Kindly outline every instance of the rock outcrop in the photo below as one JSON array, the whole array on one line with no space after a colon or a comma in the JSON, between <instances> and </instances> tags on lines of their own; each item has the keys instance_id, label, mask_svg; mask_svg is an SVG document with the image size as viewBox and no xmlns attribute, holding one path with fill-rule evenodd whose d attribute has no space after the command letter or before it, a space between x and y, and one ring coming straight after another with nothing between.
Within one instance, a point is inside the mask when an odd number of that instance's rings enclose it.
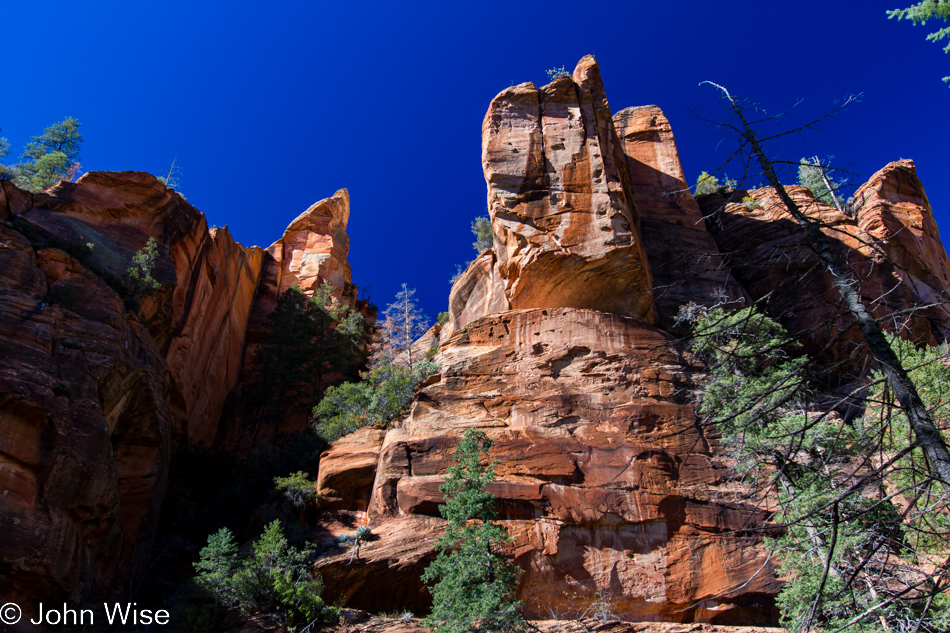
<instances>
[{"instance_id":1,"label":"rock outcrop","mask_svg":"<svg viewBox=\"0 0 950 633\"><path fill-rule=\"evenodd\" d=\"M25 604L63 600L76 605L101 597L121 597L132 573L144 571L168 480L170 458L176 450L234 445L236 428L221 416L229 396L240 385L252 313L263 323L279 292L296 282L309 291L327 280L338 288L337 298L358 306L349 275L345 227L349 209L346 190L317 204L296 219L269 252L235 243L226 228L209 228L202 214L148 173L91 172L75 183L60 183L44 193L30 194L0 180L0 366L0 516L8 535L0 546L0 581L5 598ZM148 295L131 290L127 274L133 255L154 238L158 252L151 272L162 288Z\"/></svg>"},{"instance_id":2,"label":"rock outcrop","mask_svg":"<svg viewBox=\"0 0 950 633\"><path fill-rule=\"evenodd\" d=\"M408 415L382 438L372 430L372 443L356 437L338 442L321 458L333 474L321 475L321 494L348 495L359 508L370 494L368 516L375 533L388 535L362 552L368 572L353 571L345 554L317 564L330 586L348 587L348 605L367 609L424 608L423 597L404 604L367 589L383 568L399 586L416 584L439 530L418 528L413 521L438 517L439 487L464 428L475 426L484 429L495 442L489 457L499 460L498 481L489 488L497 496L500 517L514 539L509 552L524 570L520 593L532 618L554 613L575 618L598 591L609 596L616 613L627 619L772 622L770 596L779 589L757 531L766 518L762 511L733 499L730 487L722 485L715 459L717 440L697 423L692 402L702 367L659 330L635 318L586 310L554 308L504 312L479 319L444 343L435 360L442 366L438 380L420 390ZM378 451L375 481L367 487L366 457ZM403 540L412 539L413 566L391 552L409 547ZM339 464L362 464L352 477L341 475Z\"/></svg>"},{"instance_id":3,"label":"rock outcrop","mask_svg":"<svg viewBox=\"0 0 950 633\"><path fill-rule=\"evenodd\" d=\"M714 238L707 230L703 216L685 180L671 126L663 112L656 106L625 108L614 116L613 121L624 151L633 201L640 212L643 242L653 275L653 292L660 325L669 330L681 305L691 302L707 305L729 305L740 307L749 300L745 291L733 278L722 258Z\"/></svg>"},{"instance_id":4,"label":"rock outcrop","mask_svg":"<svg viewBox=\"0 0 950 633\"><path fill-rule=\"evenodd\" d=\"M950 297L950 267L922 186L909 160L889 164L857 191L856 219L816 201L804 187L788 186L790 195L808 216L821 222L822 229L839 256L850 264L860 282L860 292L875 316L888 328L916 341L932 343L946 340L950 327L950 313L947 308ZM805 241L804 234L771 188L737 193L728 196L712 194L698 198L704 213L710 219L711 231L734 274L751 296L792 333L801 336L809 352L846 372L860 372L865 365L863 337L846 314L832 280ZM756 204L738 202L749 194Z\"/></svg>"},{"instance_id":5,"label":"rock outcrop","mask_svg":"<svg viewBox=\"0 0 950 633\"><path fill-rule=\"evenodd\" d=\"M416 587L439 530L440 487L464 429L480 427L492 438L499 479L489 488L498 500L499 518L513 539L508 552L524 572L518 589L529 617L578 617L596 596L604 596L623 619L772 624L778 584L761 539L767 513L741 499L741 490L723 480L715 433L700 424L693 408L703 369L684 346L651 324L659 315L668 328L682 303L743 302L747 295L726 270L695 202L687 193L668 122L657 108L626 110L612 118L593 57L585 57L572 77L562 77L539 90L529 83L509 88L493 99L483 125L483 164L488 184L494 246L479 255L455 283L450 298L450 322L442 329L436 361L442 369L417 394L410 411L383 435L374 430L337 441L323 456L319 488L337 507L360 511L380 538L363 548L364 571L354 568L345 554L325 557L315 565L336 597L348 605L372 610L427 607L425 596L391 596L373 589L377 578L388 577L391 586ZM656 255L665 287L655 307L649 252ZM376 461L372 484L369 464Z\"/></svg>"},{"instance_id":6,"label":"rock outcrop","mask_svg":"<svg viewBox=\"0 0 950 633\"><path fill-rule=\"evenodd\" d=\"M35 250L21 232L0 226L0 378L0 521L5 533L0 545L0 581L5 599L19 603L30 617L40 601L64 601L79 605L94 595L109 595L148 555L166 482L171 442L171 417L166 404L167 364L145 327L127 316L122 301L108 285L61 249L48 247Z\"/></svg>"},{"instance_id":7,"label":"rock outcrop","mask_svg":"<svg viewBox=\"0 0 950 633\"><path fill-rule=\"evenodd\" d=\"M538 90L531 82L506 89L493 99L483 122L482 160L488 187L488 205L493 227L495 264L505 297L475 295L476 304L498 305L506 302L513 309L541 307L568 307L598 309L653 320L652 281L639 229L640 219L630 191L624 154L615 130L596 62L591 55L581 60L572 77L563 76ZM453 332L465 326L461 315L478 312L450 301ZM494 282L481 285L490 290L496 289ZM484 268L487 263L478 261L472 265ZM471 275L462 276L466 285Z\"/></svg>"}]
</instances>

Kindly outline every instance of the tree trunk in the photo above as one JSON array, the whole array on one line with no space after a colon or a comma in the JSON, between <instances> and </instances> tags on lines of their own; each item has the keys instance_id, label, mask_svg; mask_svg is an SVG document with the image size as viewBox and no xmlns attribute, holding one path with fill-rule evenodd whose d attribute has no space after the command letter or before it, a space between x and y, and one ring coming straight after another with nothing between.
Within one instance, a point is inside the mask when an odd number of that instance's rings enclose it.
<instances>
[{"instance_id":1,"label":"tree trunk","mask_svg":"<svg viewBox=\"0 0 950 633\"><path fill-rule=\"evenodd\" d=\"M857 289L859 283L849 265L835 256L827 238L817 223L806 216L792 199L778 179L771 162L766 156L742 110L725 88L712 84L724 92L743 127L742 134L749 143L768 181L776 191L788 211L805 231L807 244L819 257L825 270L830 274L846 308L862 332L872 354L881 366L888 382L910 423L918 444L922 448L930 467L932 476L941 482L945 490L950 491L950 452L909 377L889 344L882 330L865 305Z\"/></svg>"}]
</instances>

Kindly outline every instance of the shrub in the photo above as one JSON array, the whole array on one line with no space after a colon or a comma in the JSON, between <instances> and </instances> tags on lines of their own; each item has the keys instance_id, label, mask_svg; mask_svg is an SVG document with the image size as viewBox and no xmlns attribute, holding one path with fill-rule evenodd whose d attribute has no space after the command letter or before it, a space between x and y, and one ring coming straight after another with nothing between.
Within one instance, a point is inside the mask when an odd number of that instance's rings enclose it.
<instances>
[{"instance_id":1,"label":"shrub","mask_svg":"<svg viewBox=\"0 0 950 633\"><path fill-rule=\"evenodd\" d=\"M694 191L694 196L713 193L717 193L724 194L735 189L738 183L735 180L726 178L724 183L720 183L717 177L704 171L698 176Z\"/></svg>"},{"instance_id":2,"label":"shrub","mask_svg":"<svg viewBox=\"0 0 950 633\"><path fill-rule=\"evenodd\" d=\"M309 480L309 473L298 471L286 477L275 477L274 482L276 489L282 493L296 508L303 509L314 503L318 500L318 496L315 490L313 481Z\"/></svg>"},{"instance_id":3,"label":"shrub","mask_svg":"<svg viewBox=\"0 0 950 633\"><path fill-rule=\"evenodd\" d=\"M473 244L474 251L479 254L485 250L493 247L493 235L491 221L489 215L479 216L472 222L471 229L477 240Z\"/></svg>"},{"instance_id":4,"label":"shrub","mask_svg":"<svg viewBox=\"0 0 950 633\"><path fill-rule=\"evenodd\" d=\"M387 426L390 421L403 412L412 400L416 388L424 379L438 370L438 365L427 359L415 363L413 368L387 361L379 361L372 370L362 373L360 382L347 382L328 389L323 399L313 410L315 429L326 441L331 442L364 426L370 425Z\"/></svg>"},{"instance_id":5,"label":"shrub","mask_svg":"<svg viewBox=\"0 0 950 633\"><path fill-rule=\"evenodd\" d=\"M132 259L132 265L127 269L134 296L145 294L161 288L161 284L152 277L158 255L157 243L151 236L144 247L135 253Z\"/></svg>"},{"instance_id":6,"label":"shrub","mask_svg":"<svg viewBox=\"0 0 950 633\"><path fill-rule=\"evenodd\" d=\"M276 520L269 524L260 538L252 544L250 552L241 559L237 554L237 546L230 531L224 528L209 537L208 546L201 550L200 559L195 565L198 584L210 592L225 606L239 608L244 614L273 613L292 623L306 623L315 619L323 609L323 602L320 596L323 582L310 576L307 567L311 553L290 546L281 529L280 522Z\"/></svg>"},{"instance_id":7,"label":"shrub","mask_svg":"<svg viewBox=\"0 0 950 633\"><path fill-rule=\"evenodd\" d=\"M448 311L438 313L436 322L441 325L443 325L448 322L450 318Z\"/></svg>"},{"instance_id":8,"label":"shrub","mask_svg":"<svg viewBox=\"0 0 950 633\"><path fill-rule=\"evenodd\" d=\"M549 78L549 81L553 81L563 76L569 76L569 74L564 66L551 68L545 71Z\"/></svg>"},{"instance_id":9,"label":"shrub","mask_svg":"<svg viewBox=\"0 0 950 633\"><path fill-rule=\"evenodd\" d=\"M449 466L447 479L440 489L446 496L446 502L440 506L440 513L448 522L445 533L436 544L438 556L426 569L422 578L426 583L437 582L430 590L433 596L433 610L426 620L426 625L437 633L465 633L473 631L513 631L522 629L523 623L519 610L520 603L514 597L517 575L515 566L497 550L510 539L505 529L493 523L495 497L485 489L495 478L496 461L484 466L481 462L491 446L489 438L480 430L468 428L456 450L453 466Z\"/></svg>"}]
</instances>

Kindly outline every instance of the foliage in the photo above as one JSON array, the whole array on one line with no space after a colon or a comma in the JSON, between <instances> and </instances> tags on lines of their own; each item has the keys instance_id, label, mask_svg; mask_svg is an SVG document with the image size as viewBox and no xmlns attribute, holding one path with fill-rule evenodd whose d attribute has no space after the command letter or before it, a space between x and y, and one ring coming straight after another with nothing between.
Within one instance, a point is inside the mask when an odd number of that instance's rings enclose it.
<instances>
[{"instance_id":1,"label":"foliage","mask_svg":"<svg viewBox=\"0 0 950 633\"><path fill-rule=\"evenodd\" d=\"M450 318L448 311L438 313L437 318L437 324L443 325L448 322Z\"/></svg>"},{"instance_id":2,"label":"foliage","mask_svg":"<svg viewBox=\"0 0 950 633\"><path fill-rule=\"evenodd\" d=\"M132 259L132 265L128 268L128 273L134 295L142 295L161 288L161 284L152 276L158 256L158 250L156 240L150 237L144 247L135 253Z\"/></svg>"},{"instance_id":3,"label":"foliage","mask_svg":"<svg viewBox=\"0 0 950 633\"><path fill-rule=\"evenodd\" d=\"M471 229L476 238L473 247L478 254L489 248L493 248L493 237L491 221L488 215L479 216L472 222Z\"/></svg>"},{"instance_id":4,"label":"foliage","mask_svg":"<svg viewBox=\"0 0 950 633\"><path fill-rule=\"evenodd\" d=\"M416 290L408 288L407 284L403 283L402 288L397 294L394 302L390 303L383 313L384 319L381 325L381 345L379 354L382 359L394 364L400 356L405 356L405 362L412 371L414 362L411 346L419 336L426 332L429 327L427 319L418 307L414 297Z\"/></svg>"},{"instance_id":5,"label":"foliage","mask_svg":"<svg viewBox=\"0 0 950 633\"><path fill-rule=\"evenodd\" d=\"M298 471L286 477L275 477L274 482L276 489L282 493L296 508L302 509L316 502L318 498L315 488L314 482L309 479L309 472Z\"/></svg>"},{"instance_id":6,"label":"foliage","mask_svg":"<svg viewBox=\"0 0 950 633\"><path fill-rule=\"evenodd\" d=\"M60 180L66 179L72 165L78 164L80 147L82 137L78 129L81 124L74 117L68 117L61 122L47 127L42 135L34 137L26 146L20 158L20 162L15 167L15 184L34 193L46 189Z\"/></svg>"},{"instance_id":7,"label":"foliage","mask_svg":"<svg viewBox=\"0 0 950 633\"><path fill-rule=\"evenodd\" d=\"M915 447L897 462L890 483L914 501L908 510L905 520L909 527L908 540L914 551L923 554L937 554L947 543L946 537L950 532L950 503L939 488L934 489L925 456L919 447ZM939 425L944 438L950 439L950 352L947 345L917 348L913 343L888 334L888 341L913 381L926 407ZM881 419L888 419L888 431L884 437L884 450L894 454L904 446L913 445L910 424L888 388L882 372L878 371L872 375L873 392L870 397L871 405L865 413L866 424L870 425Z\"/></svg>"},{"instance_id":8,"label":"foliage","mask_svg":"<svg viewBox=\"0 0 950 633\"><path fill-rule=\"evenodd\" d=\"M424 379L438 370L438 365L427 359L415 363L412 368L385 360L378 361L372 369L362 373L360 382L348 382L328 389L325 396L313 410L316 431L329 443L364 426L375 425L385 428L392 420L403 412L412 400L416 388Z\"/></svg>"},{"instance_id":9,"label":"foliage","mask_svg":"<svg viewBox=\"0 0 950 633\"><path fill-rule=\"evenodd\" d=\"M950 0L924 0L906 8L887 11L888 18L895 18L899 20L910 19L914 25L921 24L926 24L929 19L936 18L950 21ZM929 34L926 40L934 42L950 37L950 25ZM950 42L944 49L945 53L950 52ZM950 76L943 78L943 82L950 82Z\"/></svg>"},{"instance_id":10,"label":"foliage","mask_svg":"<svg viewBox=\"0 0 950 633\"><path fill-rule=\"evenodd\" d=\"M0 164L0 180L8 179L14 177L15 171L10 167ZM4 158L8 153L10 145L8 140L4 137L0 137L0 159Z\"/></svg>"},{"instance_id":11,"label":"foliage","mask_svg":"<svg viewBox=\"0 0 950 633\"><path fill-rule=\"evenodd\" d=\"M554 67L545 71L548 76L549 81L553 81L563 76L569 76L569 74L566 70L565 65L560 67Z\"/></svg>"},{"instance_id":12,"label":"foliage","mask_svg":"<svg viewBox=\"0 0 950 633\"><path fill-rule=\"evenodd\" d=\"M795 632L808 629L855 631L901 630L908 623L922 622L920 631L945 630L948 613L935 601L926 615L921 610L923 600L897 600L898 588L922 576L914 560L945 546L949 527L946 498L927 488L928 479L919 447L908 452L893 469L871 478L864 465L896 453L909 444L910 429L896 411L892 417L882 375L873 377L880 386L864 416L845 424L838 416L815 409L810 384L814 365L778 324L750 307L733 313L690 305L683 309L680 317L694 324L692 348L709 363L709 379L699 409L705 421L717 424L734 465L734 474L752 484L773 481L781 509L774 519L786 526L786 534L773 542L786 582L777 602L782 614L782 624ZM890 337L921 392L939 418L950 397L950 370L940 361L947 350L919 350L909 343ZM897 490L915 498L911 504L895 503ZM938 584L923 579L922 590L935 591ZM870 611L874 616L854 621L857 615Z\"/></svg>"},{"instance_id":13,"label":"foliage","mask_svg":"<svg viewBox=\"0 0 950 633\"><path fill-rule=\"evenodd\" d=\"M239 558L236 544L230 531L224 528L209 537L208 546L201 550L200 559L195 565L198 584L210 592L225 606L238 608L246 615L261 613L277 614L292 624L305 624L315 619L324 607L320 594L323 585L319 578L312 578L307 569L311 553L291 546L283 534L279 521L275 520L267 526L262 536L253 543L249 554Z\"/></svg>"},{"instance_id":14,"label":"foliage","mask_svg":"<svg viewBox=\"0 0 950 633\"><path fill-rule=\"evenodd\" d=\"M823 167L816 158L814 163L802 157L798 169L798 184L809 189L818 201L831 206L836 206L836 201L840 197L834 192L847 183L843 180L836 183L827 176L827 168ZM832 189L828 189L830 182Z\"/></svg>"},{"instance_id":15,"label":"foliage","mask_svg":"<svg viewBox=\"0 0 950 633\"><path fill-rule=\"evenodd\" d=\"M713 193L725 193L734 189L737 185L737 181L727 178L724 183L720 183L719 178L704 171L698 176L694 191L694 196Z\"/></svg>"},{"instance_id":16,"label":"foliage","mask_svg":"<svg viewBox=\"0 0 950 633\"><path fill-rule=\"evenodd\" d=\"M482 431L469 427L456 450L453 465L449 467L447 479L440 489L446 496L446 503L440 506L440 512L448 522L445 533L435 545L439 553L423 574L423 581L436 584L432 587L433 603L432 613L426 618L426 625L437 633L461 633L475 631L505 631L520 630L522 625L518 602L513 594L517 581L516 567L499 553L499 547L510 540L505 528L493 523L495 498L486 488L495 478L495 462L485 465L482 461L492 443Z\"/></svg>"},{"instance_id":17,"label":"foliage","mask_svg":"<svg viewBox=\"0 0 950 633\"><path fill-rule=\"evenodd\" d=\"M746 206L747 210L752 211L763 207L750 196L747 196L742 199L742 203Z\"/></svg>"},{"instance_id":18,"label":"foliage","mask_svg":"<svg viewBox=\"0 0 950 633\"><path fill-rule=\"evenodd\" d=\"M234 539L233 534L226 528L222 528L217 532L210 535L206 546L200 550L198 562L194 566L197 573L196 583L214 595L217 600L227 607L234 605L238 599L232 579L238 568L238 546Z\"/></svg>"},{"instance_id":19,"label":"foliage","mask_svg":"<svg viewBox=\"0 0 950 633\"><path fill-rule=\"evenodd\" d=\"M296 284L284 292L267 320L264 340L254 354L252 370L247 390L247 397L251 409L256 412L256 432L264 422L274 422L275 433L279 419L295 413L309 413L320 399L330 383L348 376L365 361L364 348L365 325L361 314L332 299L333 286L325 282L310 299Z\"/></svg>"}]
</instances>

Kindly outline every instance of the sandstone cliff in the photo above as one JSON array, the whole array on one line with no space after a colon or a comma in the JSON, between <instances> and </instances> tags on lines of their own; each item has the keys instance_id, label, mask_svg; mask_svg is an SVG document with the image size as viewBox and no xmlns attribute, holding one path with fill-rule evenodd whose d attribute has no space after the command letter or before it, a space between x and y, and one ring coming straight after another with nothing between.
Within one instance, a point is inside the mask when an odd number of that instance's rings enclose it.
<instances>
[{"instance_id":1,"label":"sandstone cliff","mask_svg":"<svg viewBox=\"0 0 950 633\"><path fill-rule=\"evenodd\" d=\"M91 172L75 183L61 183L44 193L30 194L0 181L0 296L0 477L5 492L0 498L0 513L7 535L0 547L0 579L6 598L26 604L64 600L77 605L96 597L123 596L128 583L141 581L167 484L171 455L178 449L233 444L239 429L221 416L228 396L241 381L248 330L253 314L266 315L270 300L294 281L311 290L326 280L338 286L341 300L357 303L349 275L345 227L349 209L345 190L302 213L269 252L235 243L226 228L208 228L203 215L149 174ZM151 238L156 239L159 255L152 275L163 285L158 292L132 300L125 278L132 256ZM284 272L272 273L275 262Z\"/></svg>"},{"instance_id":2,"label":"sandstone cliff","mask_svg":"<svg viewBox=\"0 0 950 633\"><path fill-rule=\"evenodd\" d=\"M856 272L862 296L885 328L921 342L934 343L948 340L950 321L947 300L950 295L950 266L923 188L915 173L912 161L904 160L887 165L856 191L855 217L850 217L829 206L819 203L804 187L788 186L790 195L807 215L820 221L831 244ZM865 365L862 337L845 314L832 281L806 243L800 230L771 188L748 192L736 192L728 196L712 194L698 198L704 214L710 219L710 228L735 277L758 303L793 334L800 334L809 350L840 370L851 373L861 372ZM760 208L749 208L738 200L750 194Z\"/></svg>"},{"instance_id":3,"label":"sandstone cliff","mask_svg":"<svg viewBox=\"0 0 950 633\"><path fill-rule=\"evenodd\" d=\"M772 624L772 598L780 589L761 541L765 512L741 498L741 490L722 482L715 434L700 425L693 408L703 368L682 345L652 324L658 319L669 328L679 305L686 302L745 301L747 295L726 270L695 203L687 193L669 125L658 108L624 111L612 117L593 57L585 57L572 77L563 77L540 89L526 83L503 91L491 103L483 128L483 155L495 246L479 255L455 283L450 298L450 321L440 334L439 373L420 389L409 413L386 432L366 429L333 445L322 457L318 489L338 506L361 511L379 538L363 548L364 565L350 566L346 555L322 558L315 567L325 578L329 599L370 610L426 607L419 576L434 554L432 546L441 530L439 485L465 428L480 427L495 441L490 457L501 462L494 486L502 522L514 539L509 552L524 572L519 590L529 617L577 617L596 596L607 596L615 612L624 619ZM664 290L655 296L650 254L656 256Z\"/></svg>"},{"instance_id":4,"label":"sandstone cliff","mask_svg":"<svg viewBox=\"0 0 950 633\"><path fill-rule=\"evenodd\" d=\"M427 608L419 575L434 556L433 543L441 532L439 486L464 429L479 426L494 440L490 458L500 461L492 491L498 499L499 519L513 538L508 553L524 571L518 589L529 617L578 617L596 599L607 599L614 613L626 619L774 625L774 598L780 588L762 539L769 531L768 502L752 502L742 487L728 480L715 430L701 425L694 410L704 368L671 333L679 307L689 303L742 307L757 301L840 372L865 365L856 333L849 331L830 283L771 190L750 192L760 208L739 202L747 192L693 199L686 185L669 121L655 105L625 109L611 116L595 61L587 56L573 73L541 88L526 83L506 89L492 101L483 125L483 160L495 243L471 263L452 287L448 322L439 335L440 373L420 388L409 412L386 430L364 429L333 444L322 457L318 488L333 508L349 510L322 524L332 534L357 521L369 524L378 538L363 547L361 565L349 565L349 555L323 556L314 567L325 577L328 599L371 610ZM924 342L947 340L950 268L925 196L909 160L889 165L859 190L856 220L814 201L806 189L791 187L792 194L808 213L823 220L826 234L854 266L879 317L892 317L893 328Z\"/></svg>"}]
</instances>

